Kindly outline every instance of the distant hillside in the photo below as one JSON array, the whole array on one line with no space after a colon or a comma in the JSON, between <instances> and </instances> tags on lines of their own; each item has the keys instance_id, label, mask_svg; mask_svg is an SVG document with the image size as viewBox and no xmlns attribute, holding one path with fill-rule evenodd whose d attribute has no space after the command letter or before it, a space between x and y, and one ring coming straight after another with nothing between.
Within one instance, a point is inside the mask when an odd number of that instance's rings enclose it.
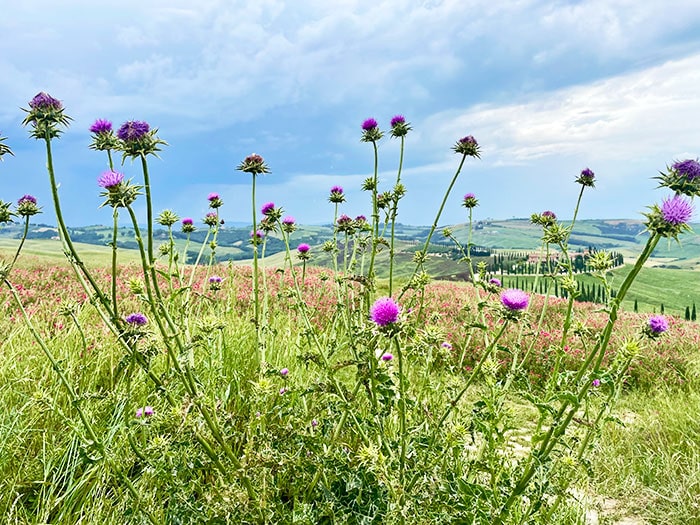
<instances>
[{"instance_id":1,"label":"distant hillside","mask_svg":"<svg viewBox=\"0 0 700 525\"><path fill-rule=\"evenodd\" d=\"M570 239L571 250L600 249L621 252L628 261L638 255L647 238L641 220L579 220ZM541 227L531 224L529 219L479 221L475 223L472 239L473 245L499 250L516 250L535 251L541 249ZM683 269L700 269L700 235L690 234L682 236L682 247L675 242L659 244L649 266ZM221 229L218 236L216 254L219 261L235 260L244 261L253 257L249 241L250 231L248 227L227 227ZM400 252L410 255L424 243L430 227L398 224L396 230L396 238L400 243ZM106 247L111 241L112 231L110 227L98 225L70 228L74 242ZM292 248L303 242L315 247L332 238L333 232L331 225L301 226L292 236ZM58 239L55 227L42 224L30 225L29 239ZM208 232L202 229L191 234L191 240L188 250L188 260L192 262ZM119 228L118 246L123 249L137 249L132 228ZM434 253L446 252L452 244L442 236L442 226L434 233L430 251ZM266 254L270 256L284 252L284 244L279 235L272 236L267 243ZM12 224L0 229L0 238L20 238L22 231L22 225ZM467 243L468 227L465 223L451 226L454 237L463 244ZM185 249L186 234L175 230L174 237L179 250ZM156 229L156 239L159 244L168 241L167 231Z\"/></svg>"}]
</instances>

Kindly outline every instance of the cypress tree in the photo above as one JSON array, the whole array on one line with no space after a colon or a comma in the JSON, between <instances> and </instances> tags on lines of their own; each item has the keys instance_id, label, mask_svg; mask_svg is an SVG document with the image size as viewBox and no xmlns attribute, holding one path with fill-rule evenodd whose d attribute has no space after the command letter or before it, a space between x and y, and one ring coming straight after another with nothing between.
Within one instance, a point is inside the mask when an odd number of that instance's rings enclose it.
<instances>
[{"instance_id":1,"label":"cypress tree","mask_svg":"<svg viewBox=\"0 0 700 525\"><path fill-rule=\"evenodd\" d=\"M634 301L633 311L636 313L638 312L638 302L636 298Z\"/></svg>"},{"instance_id":2,"label":"cypress tree","mask_svg":"<svg viewBox=\"0 0 700 525\"><path fill-rule=\"evenodd\" d=\"M691 319L692 321L696 321L696 306L694 302L693 302L692 306L691 315Z\"/></svg>"},{"instance_id":3,"label":"cypress tree","mask_svg":"<svg viewBox=\"0 0 700 525\"><path fill-rule=\"evenodd\" d=\"M662 303L661 302L660 309L660 313L663 314L664 314L665 310L664 308L664 304Z\"/></svg>"},{"instance_id":4,"label":"cypress tree","mask_svg":"<svg viewBox=\"0 0 700 525\"><path fill-rule=\"evenodd\" d=\"M685 320L688 321L692 318L691 317L690 309L687 305L685 308Z\"/></svg>"}]
</instances>

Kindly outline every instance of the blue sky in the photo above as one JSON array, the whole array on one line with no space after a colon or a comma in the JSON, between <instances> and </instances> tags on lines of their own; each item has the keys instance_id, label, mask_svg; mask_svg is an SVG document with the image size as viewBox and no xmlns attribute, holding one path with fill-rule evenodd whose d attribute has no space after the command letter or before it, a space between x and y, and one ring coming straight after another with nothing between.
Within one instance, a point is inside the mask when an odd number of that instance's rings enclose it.
<instances>
[{"instance_id":1,"label":"blue sky","mask_svg":"<svg viewBox=\"0 0 700 525\"><path fill-rule=\"evenodd\" d=\"M273 173L260 179L257 202L274 201L303 223L331 222L333 210L326 200L330 186L341 184L349 196L343 210L350 215L369 212L367 195L358 189L373 168L372 147L359 141L361 121L374 116L385 131L393 114L403 114L414 128L407 138L403 180L408 189L398 219L408 224L430 224L459 159L450 149L461 136L473 134L482 146L482 160L468 160L440 223L464 222L461 195L472 191L480 200L476 218L526 217L546 209L570 218L579 188L572 180L587 166L597 174L597 188L586 195L580 212L583 218L634 218L665 196L650 178L676 159L699 157L700 144L700 3L695 0L502 1L498 0L201 0L27 1L4 4L0 21L0 131L17 155L0 164L0 199L15 200L26 192L37 195L46 209L39 222L53 222L42 146L21 127L22 107L42 89L63 102L74 121L55 147L57 175L68 224L110 223L111 213L100 206L96 179L107 165L104 155L89 150L89 127L95 118L109 118L117 126L128 119L147 120L171 146L150 162L156 210L171 208L182 216L203 217L209 192L219 192L226 204L220 211L227 222L250 221L250 179L234 167L252 151L264 155ZM398 142L387 137L379 144L380 189L392 187L398 160ZM139 166L126 163L124 175L140 180Z\"/></svg>"}]
</instances>

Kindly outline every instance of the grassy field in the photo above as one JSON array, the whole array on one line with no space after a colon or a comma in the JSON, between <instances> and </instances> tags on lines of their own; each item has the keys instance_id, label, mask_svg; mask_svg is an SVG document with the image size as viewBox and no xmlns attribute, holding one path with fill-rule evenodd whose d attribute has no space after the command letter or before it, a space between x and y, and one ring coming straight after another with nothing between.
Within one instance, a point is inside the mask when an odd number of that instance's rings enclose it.
<instances>
[{"instance_id":1,"label":"grassy field","mask_svg":"<svg viewBox=\"0 0 700 525\"><path fill-rule=\"evenodd\" d=\"M139 345L157 376L165 379L172 395L182 396L181 404L169 405L153 388L144 372L128 372L128 360L86 302L77 311L77 324L61 313L64 302L85 301L53 243L28 244L27 257L13 274L36 328L53 351L109 452L124 469L109 468L98 451L88 448L72 402L4 291L0 297L5 309L0 328L6 336L0 346L0 402L6 409L0 418L0 514L9 523L144 523L143 507L164 523L208 522L343 523L394 521L405 511L414 523L450 522L470 515L467 506L480 479L479 461L498 461L473 440L495 424L504 439L493 445L516 458L525 457L532 444L537 414L521 397L545 393L555 364L549 346L561 336L562 302L552 302L547 318L540 319L541 300L534 300L529 318L536 330L533 349L515 377L519 387L503 399L505 404L482 421L478 417L495 388L487 373L465 393L444 432L449 437L425 473L399 511L391 502L403 501L396 492L400 423L397 407L398 369L394 363L380 365L382 411L372 411L372 396L358 398L354 415L363 426L338 424L344 413L336 395L326 391L332 378L352 388L356 376L345 367L359 348L374 355L381 337L352 350L351 339L326 330L317 332L339 369L330 375L304 357L312 351L301 327L289 283L272 270L268 275L270 329L266 338L269 372L258 376L254 332L251 325L250 269L245 266L200 267L190 327L193 333L195 368L206 406L214 407L236 449L247 459L245 468L261 498L253 506L231 464L223 476L195 444L195 436L206 427L169 367L167 355L148 351L157 340L152 332ZM548 523L584 523L584 515L597 515L601 522L687 524L698 517L700 461L698 335L697 324L673 320L667 336L643 348L617 407L589 459L578 464L564 505ZM430 438L419 414L442 411L466 379L465 371L477 365L483 345L469 334L477 308L473 288L468 283L434 283L429 289L422 316L403 361L410 403L422 411L411 411L407 423L417 439L408 450L411 465L426 453L419 444ZM305 300L317 323L338 323L333 281L323 277L329 270L308 269ZM128 283L140 274L135 265L121 267L119 293L123 313L142 309L143 302L133 295ZM683 272L650 268L640 274L639 292L663 277L666 289L684 289ZM626 313L614 335L615 349L635 333L646 316ZM106 286L108 248L84 252ZM596 331L603 318L593 305L581 305L577 318ZM528 332L515 331L502 339L503 348L516 348ZM575 337L564 368L576 370L580 348ZM366 425L382 437L376 444L364 442L357 430ZM605 383L586 403L592 408L602 402L612 386ZM223 276L223 290L206 289L207 275ZM148 419L133 418L134 410L152 406L155 415ZM573 431L571 447L586 433L583 424ZM141 495L135 500L124 487L127 478ZM509 376L494 362L493 378ZM318 488L309 495L305 490L314 482ZM452 345L448 352L440 344L445 340Z\"/></svg>"}]
</instances>

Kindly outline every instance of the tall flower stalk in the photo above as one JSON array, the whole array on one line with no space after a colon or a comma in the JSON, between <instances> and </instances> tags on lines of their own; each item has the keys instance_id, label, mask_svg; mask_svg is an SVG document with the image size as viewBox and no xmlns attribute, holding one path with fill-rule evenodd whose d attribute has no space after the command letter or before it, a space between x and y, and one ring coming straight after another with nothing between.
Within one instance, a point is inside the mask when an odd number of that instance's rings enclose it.
<instances>
[{"instance_id":1,"label":"tall flower stalk","mask_svg":"<svg viewBox=\"0 0 700 525\"><path fill-rule=\"evenodd\" d=\"M374 158L374 166L373 175L363 182L362 190L371 191L372 201L372 235L370 259L367 275L369 285L365 289L366 304L367 312L369 308L369 294L371 289L374 285L374 268L375 260L379 239L379 210L377 198L378 184L378 155L377 142L383 137L383 133L379 129L377 121L372 117L363 121L361 142L371 142L373 146Z\"/></svg>"},{"instance_id":2,"label":"tall flower stalk","mask_svg":"<svg viewBox=\"0 0 700 525\"><path fill-rule=\"evenodd\" d=\"M27 114L23 122L24 126L31 125L30 136L38 140L44 140L46 148L47 169L59 234L66 255L77 274L81 274L80 281L89 283L89 289L86 284L86 292L90 294L94 293L103 307L108 311L112 319L116 322L116 317L111 304L83 262L73 244L63 216L54 169L53 158L51 144L52 140L60 136L62 132L62 128L67 127L72 119L65 114L63 104L58 100L43 92L39 92L29 103L29 109L24 110Z\"/></svg>"},{"instance_id":3,"label":"tall flower stalk","mask_svg":"<svg viewBox=\"0 0 700 525\"><path fill-rule=\"evenodd\" d=\"M391 138L400 138L400 151L399 162L396 181L391 196L390 218L391 224L389 262L389 274L388 291L390 298L393 294L394 271L395 255L395 232L396 220L398 212L398 206L399 200L405 195L405 189L401 182L401 177L403 166L404 156L405 136L411 129L410 125L406 122L404 115L395 115L390 122L391 128Z\"/></svg>"},{"instance_id":4,"label":"tall flower stalk","mask_svg":"<svg viewBox=\"0 0 700 525\"><path fill-rule=\"evenodd\" d=\"M264 356L262 355L261 340L260 311L259 285L258 264L258 231L257 218L256 195L256 180L258 175L270 173L269 167L266 164L262 156L254 153L244 159L236 169L252 175L252 188L251 192L252 206L252 229L251 240L253 248L253 290L254 312L254 320L256 339L256 347L259 353L261 370L264 366Z\"/></svg>"},{"instance_id":5,"label":"tall flower stalk","mask_svg":"<svg viewBox=\"0 0 700 525\"><path fill-rule=\"evenodd\" d=\"M461 155L460 163L446 191L423 247L422 251L416 253L415 260L416 266L408 283L399 296L399 300L404 295L409 288L415 284L415 280L419 273L423 268L426 260L431 239L437 227L448 198L460 174L467 157L480 158L480 147L472 135L459 139L453 148L454 152Z\"/></svg>"}]
</instances>

